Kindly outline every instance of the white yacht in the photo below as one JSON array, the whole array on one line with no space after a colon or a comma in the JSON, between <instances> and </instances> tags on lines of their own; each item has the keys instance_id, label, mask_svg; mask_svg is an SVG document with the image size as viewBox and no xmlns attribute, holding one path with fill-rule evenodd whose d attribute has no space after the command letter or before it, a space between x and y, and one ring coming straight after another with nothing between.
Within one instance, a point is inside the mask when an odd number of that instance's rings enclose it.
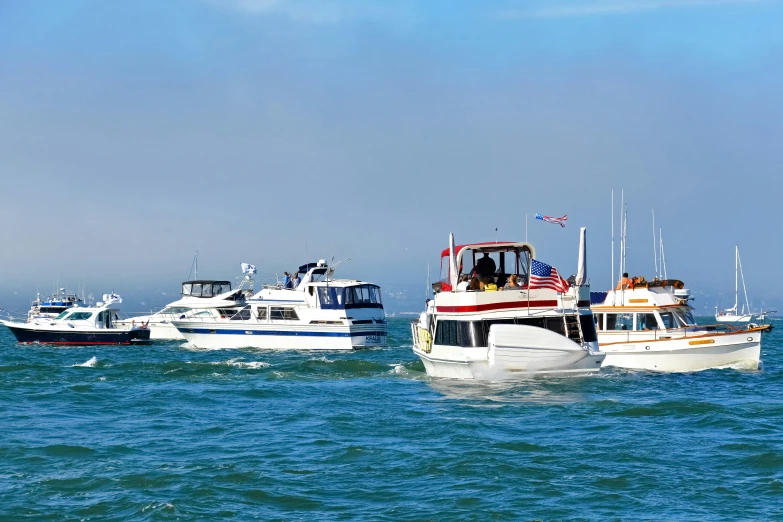
<instances>
[{"instance_id":1,"label":"white yacht","mask_svg":"<svg viewBox=\"0 0 783 522\"><path fill-rule=\"evenodd\" d=\"M441 253L442 281L433 284L434 298L412 327L414 353L421 358L428 376L461 379L499 380L539 374L579 374L598 372L605 355L599 351L589 300L589 286L583 284L586 280L584 268L584 231L580 254L580 274L577 278L578 284L568 287L553 268L536 260L533 246L525 242L489 242L455 246L450 234L450 247ZM470 289L458 282L463 274L471 276L475 273L485 278L485 290ZM520 286L503 288L512 275L518 276ZM553 278L550 283L541 280L542 275ZM495 287L503 291L489 291Z\"/></svg>"},{"instance_id":2,"label":"white yacht","mask_svg":"<svg viewBox=\"0 0 783 522\"><path fill-rule=\"evenodd\" d=\"M748 299L738 247L735 244L735 302L733 307L719 311L717 305L715 311L715 317L717 322L736 323L749 323L752 319L752 314L748 303ZM738 307L738 288L739 276L742 276L743 291L745 299L745 303L740 313Z\"/></svg>"},{"instance_id":3,"label":"white yacht","mask_svg":"<svg viewBox=\"0 0 783 522\"><path fill-rule=\"evenodd\" d=\"M88 345L124 345L149 343L150 331L142 326L137 325L130 328L120 327L114 322L123 299L118 295L113 293L103 295L103 301L89 307L83 307L76 305L69 307L54 318L41 316L33 318L30 322L19 323L11 321L0 321L11 330L20 344Z\"/></svg>"},{"instance_id":4,"label":"white yacht","mask_svg":"<svg viewBox=\"0 0 783 522\"><path fill-rule=\"evenodd\" d=\"M127 327L142 324L150 330L152 340L184 340L183 336L172 323L173 320L194 317L218 317L227 318L232 316L245 305L246 293L252 290L252 279L246 277L237 289L232 289L231 281L219 280L195 280L183 282L181 288L181 299L171 303L161 310L153 314L130 317L117 321L118 326Z\"/></svg>"},{"instance_id":5,"label":"white yacht","mask_svg":"<svg viewBox=\"0 0 783 522\"><path fill-rule=\"evenodd\" d=\"M760 361L761 334L770 327L750 325L744 328L728 325L698 325L694 319L692 307L688 303L691 295L680 280L654 280L649 282L641 278L634 278L625 285L619 284L615 290L594 293L598 298L592 308L596 323L601 350L606 353L605 366L668 372L685 372L724 367L757 369Z\"/></svg>"},{"instance_id":6,"label":"white yacht","mask_svg":"<svg viewBox=\"0 0 783 522\"><path fill-rule=\"evenodd\" d=\"M332 350L350 350L365 347L384 346L387 341L387 327L379 286L367 282L333 278L334 269L322 260L299 267L300 283L294 288L286 288L279 285L265 285L262 290L247 298L242 308L230 318L211 308L203 314L171 320L173 324L192 346L209 349L254 347L263 349Z\"/></svg>"}]
</instances>

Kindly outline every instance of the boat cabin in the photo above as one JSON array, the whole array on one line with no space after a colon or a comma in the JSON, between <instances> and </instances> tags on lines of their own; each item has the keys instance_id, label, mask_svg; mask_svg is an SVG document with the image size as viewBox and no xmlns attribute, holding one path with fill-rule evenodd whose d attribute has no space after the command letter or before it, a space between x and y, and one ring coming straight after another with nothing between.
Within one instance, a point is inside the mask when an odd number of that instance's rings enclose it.
<instances>
[{"instance_id":1,"label":"boat cabin","mask_svg":"<svg viewBox=\"0 0 783 522\"><path fill-rule=\"evenodd\" d=\"M522 242L486 242L460 245L455 247L455 264L457 268L457 281L463 274L473 277L474 275L488 277L500 288L504 286L512 274L519 275L520 286L526 286L528 279L530 263L535 254L534 247L528 243ZM452 291L450 280L450 248L442 250L441 257L441 280L433 284L433 290L437 292L444 291Z\"/></svg>"},{"instance_id":2,"label":"boat cabin","mask_svg":"<svg viewBox=\"0 0 783 522\"><path fill-rule=\"evenodd\" d=\"M182 283L182 289L181 293L183 297L212 298L231 291L232 287L230 281L198 280L188 281Z\"/></svg>"}]
</instances>

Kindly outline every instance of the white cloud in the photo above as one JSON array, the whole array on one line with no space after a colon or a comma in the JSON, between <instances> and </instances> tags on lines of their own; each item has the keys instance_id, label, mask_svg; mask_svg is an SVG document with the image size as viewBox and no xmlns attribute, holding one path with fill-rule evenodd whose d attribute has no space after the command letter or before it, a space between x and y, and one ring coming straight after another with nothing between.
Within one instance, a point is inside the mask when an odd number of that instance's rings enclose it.
<instances>
[{"instance_id":1,"label":"white cloud","mask_svg":"<svg viewBox=\"0 0 783 522\"><path fill-rule=\"evenodd\" d=\"M736 4L750 4L767 3L772 0L630 0L599 0L562 3L550 3L524 7L499 10L494 13L501 18L552 18L600 15L614 15L670 9L715 7Z\"/></svg>"}]
</instances>

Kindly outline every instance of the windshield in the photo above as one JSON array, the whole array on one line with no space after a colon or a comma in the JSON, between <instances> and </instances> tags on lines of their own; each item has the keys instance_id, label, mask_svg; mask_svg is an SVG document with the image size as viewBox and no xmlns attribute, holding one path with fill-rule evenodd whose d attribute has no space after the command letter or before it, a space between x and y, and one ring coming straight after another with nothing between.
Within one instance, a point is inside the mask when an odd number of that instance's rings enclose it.
<instances>
[{"instance_id":1,"label":"windshield","mask_svg":"<svg viewBox=\"0 0 783 522\"><path fill-rule=\"evenodd\" d=\"M186 312L190 309L186 307L168 307L163 309L160 313L163 314L181 314Z\"/></svg>"},{"instance_id":2,"label":"windshield","mask_svg":"<svg viewBox=\"0 0 783 522\"><path fill-rule=\"evenodd\" d=\"M60 320L58 319L64 319L69 313L69 311L65 311L61 313L54 319Z\"/></svg>"}]
</instances>

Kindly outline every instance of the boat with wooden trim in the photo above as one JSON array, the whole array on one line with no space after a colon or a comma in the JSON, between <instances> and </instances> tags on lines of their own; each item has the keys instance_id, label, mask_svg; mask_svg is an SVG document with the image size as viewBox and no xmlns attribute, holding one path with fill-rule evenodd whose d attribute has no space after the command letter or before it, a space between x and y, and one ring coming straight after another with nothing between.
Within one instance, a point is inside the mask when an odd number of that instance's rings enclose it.
<instances>
[{"instance_id":1,"label":"boat with wooden trim","mask_svg":"<svg viewBox=\"0 0 783 522\"><path fill-rule=\"evenodd\" d=\"M743 328L726 324L698 325L693 316L693 308L689 305L690 293L681 281L672 279L647 281L642 278L635 278L628 283L608 292L594 292L592 308L600 347L606 355L603 365L634 369L670 372L685 372L724 367L755 369L759 368L762 332L768 331L769 326L749 325Z\"/></svg>"},{"instance_id":2,"label":"boat with wooden trim","mask_svg":"<svg viewBox=\"0 0 783 522\"><path fill-rule=\"evenodd\" d=\"M500 380L536 375L581 374L599 371L604 355L599 350L589 303L589 285L575 285L562 292L549 288L530 288L529 281L535 250L529 243L515 242L474 243L456 246L450 234L450 247L441 253L442 281L433 284L434 296L418 320L412 323L413 351L422 361L428 376L465 379ZM495 285L503 291L477 291L458 284L461 275L483 271L488 287ZM520 286L502 288L513 274L519 278ZM484 262L489 257L493 263Z\"/></svg>"}]
</instances>

